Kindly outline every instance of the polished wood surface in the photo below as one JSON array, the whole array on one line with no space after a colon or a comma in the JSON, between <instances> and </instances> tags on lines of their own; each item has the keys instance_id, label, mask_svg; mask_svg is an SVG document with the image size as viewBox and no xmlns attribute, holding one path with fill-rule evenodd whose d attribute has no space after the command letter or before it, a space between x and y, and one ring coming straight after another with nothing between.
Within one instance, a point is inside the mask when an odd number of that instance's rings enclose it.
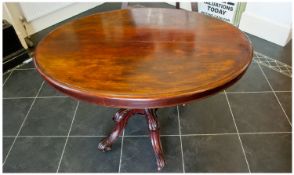
<instances>
[{"instance_id":1,"label":"polished wood surface","mask_svg":"<svg viewBox=\"0 0 294 175\"><path fill-rule=\"evenodd\" d=\"M156 108L176 105L212 94L228 86L239 79L251 62L253 50L251 44L243 33L232 25L213 18L196 13L182 10L166 9L140 8L136 9L126 9L100 13L72 21L56 29L41 41L36 50L35 61L36 68L49 83L60 91L76 98L106 106L126 108Z\"/></svg>"}]
</instances>

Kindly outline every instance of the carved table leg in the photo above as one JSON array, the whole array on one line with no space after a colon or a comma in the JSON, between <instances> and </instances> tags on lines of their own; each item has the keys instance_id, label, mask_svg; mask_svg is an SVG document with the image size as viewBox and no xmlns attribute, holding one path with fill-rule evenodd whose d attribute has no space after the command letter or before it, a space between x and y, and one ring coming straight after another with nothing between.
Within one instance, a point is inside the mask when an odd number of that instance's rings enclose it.
<instances>
[{"instance_id":1,"label":"carved table leg","mask_svg":"<svg viewBox=\"0 0 294 175\"><path fill-rule=\"evenodd\" d=\"M154 150L157 162L158 171L160 171L165 165L165 161L164 159L162 147L160 139L159 128L159 124L157 120L157 117L155 113L155 109L145 109L145 113L150 133L151 142Z\"/></svg>"},{"instance_id":2,"label":"carved table leg","mask_svg":"<svg viewBox=\"0 0 294 175\"><path fill-rule=\"evenodd\" d=\"M114 115L113 119L116 123L115 127L110 135L99 142L98 149L104 152L105 151L110 151L111 147L114 142L119 136L125 127L129 118L134 115L137 114L144 115L146 118L148 125L150 133L151 142L154 150L157 162L158 170L160 170L164 167L165 163L160 139L159 130L159 125L155 111L158 109L121 109Z\"/></svg>"},{"instance_id":3,"label":"carved table leg","mask_svg":"<svg viewBox=\"0 0 294 175\"><path fill-rule=\"evenodd\" d=\"M104 152L105 151L110 151L113 143L119 136L123 130L127 122L128 118L132 115L132 111L127 109L121 109L114 115L113 119L116 123L115 127L109 136L100 141L99 146L98 144L98 149Z\"/></svg>"}]
</instances>

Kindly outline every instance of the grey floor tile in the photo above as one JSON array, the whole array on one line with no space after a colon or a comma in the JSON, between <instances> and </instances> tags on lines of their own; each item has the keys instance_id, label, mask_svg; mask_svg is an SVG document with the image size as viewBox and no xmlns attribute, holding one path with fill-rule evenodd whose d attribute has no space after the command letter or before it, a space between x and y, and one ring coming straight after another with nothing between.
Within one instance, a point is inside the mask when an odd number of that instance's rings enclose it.
<instances>
[{"instance_id":1,"label":"grey floor tile","mask_svg":"<svg viewBox=\"0 0 294 175\"><path fill-rule=\"evenodd\" d=\"M16 136L17 133L29 109L32 103L33 99L4 99L3 102L3 135L6 136Z\"/></svg>"},{"instance_id":2,"label":"grey floor tile","mask_svg":"<svg viewBox=\"0 0 294 175\"><path fill-rule=\"evenodd\" d=\"M6 97L35 97L40 87L43 80L42 79L38 73L34 70L15 70L7 81L3 88L3 96Z\"/></svg>"},{"instance_id":3,"label":"grey floor tile","mask_svg":"<svg viewBox=\"0 0 294 175\"><path fill-rule=\"evenodd\" d=\"M287 115L291 122L292 120L292 93L290 92L280 92L275 94L277 95L277 96L282 105L282 106L285 111Z\"/></svg>"},{"instance_id":4,"label":"grey floor tile","mask_svg":"<svg viewBox=\"0 0 294 175\"><path fill-rule=\"evenodd\" d=\"M273 93L260 93L256 94L228 94L229 99L239 132L270 132L287 131L291 131L291 128L282 110Z\"/></svg>"},{"instance_id":5,"label":"grey floor tile","mask_svg":"<svg viewBox=\"0 0 294 175\"><path fill-rule=\"evenodd\" d=\"M28 137L26 138L19 138L17 139L13 148L8 157L3 169L4 172L55 172L58 166L62 151L65 142L65 138L36 138Z\"/></svg>"},{"instance_id":6,"label":"grey floor tile","mask_svg":"<svg viewBox=\"0 0 294 175\"><path fill-rule=\"evenodd\" d=\"M20 69L34 68L35 68L34 63L32 60L31 62L27 63L20 67Z\"/></svg>"},{"instance_id":7,"label":"grey floor tile","mask_svg":"<svg viewBox=\"0 0 294 175\"><path fill-rule=\"evenodd\" d=\"M229 133L236 132L232 117L229 108L226 98L224 94L216 94L216 95L188 104L185 106L180 106L180 110L181 130L182 134L209 133Z\"/></svg>"},{"instance_id":8,"label":"grey floor tile","mask_svg":"<svg viewBox=\"0 0 294 175\"><path fill-rule=\"evenodd\" d=\"M14 137L6 137L8 138L4 137L3 140L2 147L3 145L3 156L2 154L3 157L2 162L4 162L6 156L14 140Z\"/></svg>"},{"instance_id":9,"label":"grey floor tile","mask_svg":"<svg viewBox=\"0 0 294 175\"><path fill-rule=\"evenodd\" d=\"M59 172L112 172L118 172L120 157L121 147L120 149L121 144L121 140L119 138L112 147L112 150L107 152L102 152L97 149L97 146L101 138L92 137L90 138L79 138L73 137L69 139L65 151L60 167Z\"/></svg>"},{"instance_id":10,"label":"grey floor tile","mask_svg":"<svg viewBox=\"0 0 294 175\"><path fill-rule=\"evenodd\" d=\"M125 135L147 135L149 134L148 130L148 126L145 117L142 115L135 115L130 118L125 129ZM161 130L163 129L161 128L160 128Z\"/></svg>"},{"instance_id":11,"label":"grey floor tile","mask_svg":"<svg viewBox=\"0 0 294 175\"><path fill-rule=\"evenodd\" d=\"M81 102L77 111L70 135L82 135L101 136L105 136L109 134L112 130L115 124L115 123L112 119L113 115L117 112L118 109L113 108L109 108L96 105L88 103Z\"/></svg>"},{"instance_id":12,"label":"grey floor tile","mask_svg":"<svg viewBox=\"0 0 294 175\"><path fill-rule=\"evenodd\" d=\"M179 134L177 107L171 107L169 108L162 108L157 110L156 114L157 114L160 127L160 134L165 135L174 135ZM141 115L135 115L130 118L125 131L125 135L147 135L149 134L147 122L145 117Z\"/></svg>"},{"instance_id":13,"label":"grey floor tile","mask_svg":"<svg viewBox=\"0 0 294 175\"><path fill-rule=\"evenodd\" d=\"M69 98L38 98L32 108L28 117L19 135L38 136L48 136L63 135L63 136L67 135L73 116L74 112L77 102Z\"/></svg>"},{"instance_id":14,"label":"grey floor tile","mask_svg":"<svg viewBox=\"0 0 294 175\"><path fill-rule=\"evenodd\" d=\"M258 91L271 91L270 87L267 82L258 65L259 64L253 63L252 63L242 78L232 86L225 91L232 92L239 92Z\"/></svg>"},{"instance_id":15,"label":"grey floor tile","mask_svg":"<svg viewBox=\"0 0 294 175\"><path fill-rule=\"evenodd\" d=\"M44 82L44 84L39 94L39 96L65 96L67 95L63 94L55 89L46 82Z\"/></svg>"},{"instance_id":16,"label":"grey floor tile","mask_svg":"<svg viewBox=\"0 0 294 175\"><path fill-rule=\"evenodd\" d=\"M200 172L248 172L247 164L246 163L239 140L237 135L219 135L217 136L204 136L186 137L182 137L184 154L185 170L187 172L195 172L193 173Z\"/></svg>"},{"instance_id":17,"label":"grey floor tile","mask_svg":"<svg viewBox=\"0 0 294 175\"><path fill-rule=\"evenodd\" d=\"M158 109L156 113L157 113L159 123L160 127L160 134L163 135L175 135L179 134L178 114L177 108L178 107L171 107L167 108L162 108Z\"/></svg>"},{"instance_id":18,"label":"grey floor tile","mask_svg":"<svg viewBox=\"0 0 294 175\"><path fill-rule=\"evenodd\" d=\"M292 152L291 147L291 134L279 134L253 135L241 135L241 137L248 161L250 166L251 172L272 172L270 173L279 172L291 172L291 164L292 166L291 156Z\"/></svg>"},{"instance_id":19,"label":"grey floor tile","mask_svg":"<svg viewBox=\"0 0 294 175\"><path fill-rule=\"evenodd\" d=\"M148 137L125 137L124 139L122 159L121 172L157 172L156 158L155 157L150 138ZM161 137L161 140L164 153L166 162L166 166L162 170L161 172L182 172L182 162L181 155L180 142L179 137L175 136L176 137Z\"/></svg>"},{"instance_id":20,"label":"grey floor tile","mask_svg":"<svg viewBox=\"0 0 294 175\"><path fill-rule=\"evenodd\" d=\"M2 85L4 83L9 76L10 74L10 72L7 72L3 74Z\"/></svg>"},{"instance_id":21,"label":"grey floor tile","mask_svg":"<svg viewBox=\"0 0 294 175\"><path fill-rule=\"evenodd\" d=\"M289 41L287 45L283 47L276 44L272 43L260 38L250 34L246 33L249 37L252 42L254 49L254 50L273 58L285 63L289 65L291 65L292 61L292 40Z\"/></svg>"},{"instance_id":22,"label":"grey floor tile","mask_svg":"<svg viewBox=\"0 0 294 175\"><path fill-rule=\"evenodd\" d=\"M291 78L267 67L261 65L261 67L269 81L272 87L275 91L290 91L292 90L291 86L291 82L292 82Z\"/></svg>"}]
</instances>

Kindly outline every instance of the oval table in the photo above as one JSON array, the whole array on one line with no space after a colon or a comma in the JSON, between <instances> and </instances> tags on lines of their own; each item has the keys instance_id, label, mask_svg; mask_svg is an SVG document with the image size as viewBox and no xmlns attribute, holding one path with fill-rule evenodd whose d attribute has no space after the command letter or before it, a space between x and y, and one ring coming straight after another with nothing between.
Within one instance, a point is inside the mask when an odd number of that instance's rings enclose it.
<instances>
[{"instance_id":1,"label":"oval table","mask_svg":"<svg viewBox=\"0 0 294 175\"><path fill-rule=\"evenodd\" d=\"M154 8L139 8L137 9L128 9L99 13L71 21L54 30L37 45L34 61L38 71L47 82L58 90L74 98L109 107L122 108L112 117L117 124L111 134L99 143L98 150L109 151L113 143L122 132L129 118L135 114L140 114L146 117L150 132L151 140L157 162L158 170L162 169L165 164L159 133L159 127L155 109L182 104L211 95L229 86L238 80L246 71L252 60L253 50L251 44L245 35L237 28L232 25L214 18L191 12L181 10Z\"/></svg>"}]
</instances>

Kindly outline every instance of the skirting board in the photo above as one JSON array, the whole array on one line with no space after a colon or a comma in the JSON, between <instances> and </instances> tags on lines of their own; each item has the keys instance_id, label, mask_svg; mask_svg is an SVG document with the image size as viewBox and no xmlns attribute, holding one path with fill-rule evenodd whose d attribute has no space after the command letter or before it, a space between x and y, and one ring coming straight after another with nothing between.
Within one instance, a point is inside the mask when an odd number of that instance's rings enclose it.
<instances>
[{"instance_id":1,"label":"skirting board","mask_svg":"<svg viewBox=\"0 0 294 175\"><path fill-rule=\"evenodd\" d=\"M272 42L281 46L285 46L292 37L291 34L292 34L292 30L291 26L289 26L276 22L270 20L265 18L262 18L253 14L248 12L244 12L242 15L239 27L242 31L246 32L266 40L270 42Z\"/></svg>"},{"instance_id":2,"label":"skirting board","mask_svg":"<svg viewBox=\"0 0 294 175\"><path fill-rule=\"evenodd\" d=\"M29 35L31 35L44 29L60 22L71 17L76 15L93 8L97 6L102 4L102 2L98 2L100 3L75 3L66 7L53 12L48 14L44 16L34 20L26 24L26 27Z\"/></svg>"}]
</instances>

